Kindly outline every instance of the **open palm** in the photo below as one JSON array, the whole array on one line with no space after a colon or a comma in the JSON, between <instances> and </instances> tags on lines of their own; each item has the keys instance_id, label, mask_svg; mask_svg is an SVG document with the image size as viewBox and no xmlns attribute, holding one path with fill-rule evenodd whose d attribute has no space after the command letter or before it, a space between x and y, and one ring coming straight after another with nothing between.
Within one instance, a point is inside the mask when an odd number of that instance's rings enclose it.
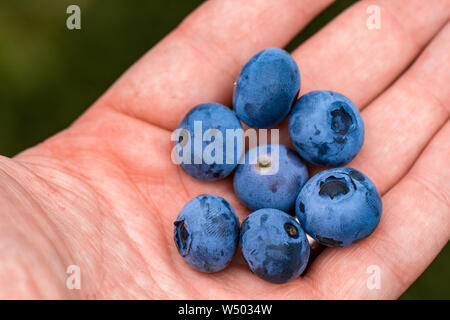
<instances>
[{"instance_id":1,"label":"open palm","mask_svg":"<svg viewBox=\"0 0 450 320\"><path fill-rule=\"evenodd\" d=\"M450 234L450 172L448 168L450 132L449 116L450 94L448 87L450 80L450 0L380 1L358 2L292 53L302 73L302 94L319 89L338 91L349 97L361 109L366 128L366 139L360 154L349 165L365 173L373 180L383 197L384 210L380 225L372 236L348 248L328 248L317 257L303 277L280 286L265 282L249 272L239 253L228 268L215 274L202 274L190 268L179 255L173 241L173 221L185 203L197 194L212 193L224 197L235 209L241 221L250 212L235 198L230 178L216 182L200 182L187 175L169 159L172 146L171 133L188 110L201 102L217 102L230 105L233 82L245 61L256 52L267 47L283 47L310 20L329 4L330 0L268 0L264 1L212 0L205 3L123 75L89 110L68 129L11 159L0 157L0 249L2 253L0 268L0 298L249 298L291 299L320 298L396 298L421 274L448 241ZM81 270L81 290L70 290L66 287L67 267L76 264ZM376 5L381 11L380 29L372 29L366 25L368 5ZM380 287L374 288L366 285L371 265L380 271ZM289 144L285 122L281 127L281 143Z\"/></svg>"}]
</instances>

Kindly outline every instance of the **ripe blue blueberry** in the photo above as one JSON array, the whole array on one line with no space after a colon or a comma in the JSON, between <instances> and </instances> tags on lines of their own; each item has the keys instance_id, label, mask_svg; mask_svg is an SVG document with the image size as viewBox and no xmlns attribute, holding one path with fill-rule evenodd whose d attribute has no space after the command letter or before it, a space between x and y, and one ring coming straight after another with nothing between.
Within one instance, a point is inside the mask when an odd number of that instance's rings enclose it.
<instances>
[{"instance_id":1,"label":"ripe blue blueberry","mask_svg":"<svg viewBox=\"0 0 450 320\"><path fill-rule=\"evenodd\" d=\"M251 213L242 223L240 239L243 256L251 271L263 279L275 283L285 283L299 276L304 270L307 264L310 252L310 248L306 235L300 226L293 217L282 211L276 209L266 208Z\"/></svg>"},{"instance_id":2,"label":"ripe blue blueberry","mask_svg":"<svg viewBox=\"0 0 450 320\"><path fill-rule=\"evenodd\" d=\"M238 139L243 139L241 123L234 113L228 108L218 103L201 104L192 109L184 118L180 124L175 143L176 148L180 148L177 156L182 167L188 174L197 179L207 181L217 180L225 177L233 171L243 153L243 143L238 143ZM227 139L227 135L235 134L231 139ZM232 142L234 146L226 147L229 142Z\"/></svg>"},{"instance_id":3,"label":"ripe blue blueberry","mask_svg":"<svg viewBox=\"0 0 450 320\"><path fill-rule=\"evenodd\" d=\"M268 48L258 53L247 62L240 73L234 89L233 103L237 116L246 124L251 127L258 128L266 128L280 123L288 114L299 93L301 81L298 67L294 59L284 50L277 48Z\"/></svg>"},{"instance_id":4,"label":"ripe blue blueberry","mask_svg":"<svg viewBox=\"0 0 450 320\"><path fill-rule=\"evenodd\" d=\"M302 96L296 103L292 111L289 122L289 130L291 139L299 154L306 160L317 165L336 166L340 166L349 163L357 154L362 146L364 138L364 124L360 114L356 106L347 98L341 94L329 91L313 91Z\"/></svg>"},{"instance_id":5,"label":"ripe blue blueberry","mask_svg":"<svg viewBox=\"0 0 450 320\"><path fill-rule=\"evenodd\" d=\"M380 195L372 181L362 173L353 168L336 168L323 171L312 177L303 187L298 196L296 203L296 214L305 232L325 246L347 246L367 237L374 231L380 221L382 210L382 203Z\"/></svg>"},{"instance_id":6,"label":"ripe blue blueberry","mask_svg":"<svg viewBox=\"0 0 450 320\"><path fill-rule=\"evenodd\" d=\"M254 148L247 152L245 156L245 160L243 164L239 164L234 176L234 190L239 199L249 208L253 211L264 208L273 208L285 211L289 211L294 207L297 196L301 188L308 179L308 173L307 168L295 152L283 145L263 145Z\"/></svg>"},{"instance_id":7,"label":"ripe blue blueberry","mask_svg":"<svg viewBox=\"0 0 450 320\"><path fill-rule=\"evenodd\" d=\"M202 272L216 272L225 268L231 261L237 249L239 238L239 221L233 209L226 200L218 196L207 194L195 197L186 204L180 212L174 224L174 240L179 253L190 266Z\"/></svg>"}]
</instances>

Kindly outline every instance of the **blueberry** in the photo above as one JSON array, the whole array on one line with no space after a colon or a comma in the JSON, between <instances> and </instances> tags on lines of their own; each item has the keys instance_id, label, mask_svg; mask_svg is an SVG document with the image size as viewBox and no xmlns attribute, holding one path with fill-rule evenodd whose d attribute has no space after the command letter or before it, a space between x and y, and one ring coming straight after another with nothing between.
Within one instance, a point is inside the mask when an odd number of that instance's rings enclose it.
<instances>
[{"instance_id":1,"label":"blueberry","mask_svg":"<svg viewBox=\"0 0 450 320\"><path fill-rule=\"evenodd\" d=\"M301 188L308 179L308 172L305 165L295 152L282 145L264 145L253 148L245 154L245 163L238 165L234 177L234 189L237 196L246 206L252 210L257 210L263 208L274 208L284 211L288 211L294 208L295 202L298 194ZM252 154L254 155L255 159L253 159Z\"/></svg>"},{"instance_id":2,"label":"blueberry","mask_svg":"<svg viewBox=\"0 0 450 320\"><path fill-rule=\"evenodd\" d=\"M357 154L361 148L364 140L364 124L360 114L356 106L347 98L341 94L329 91L313 91L302 96L296 103L292 111L289 122L289 130L291 139L299 154L306 160L317 165L336 166L340 166L349 163Z\"/></svg>"},{"instance_id":3,"label":"blueberry","mask_svg":"<svg viewBox=\"0 0 450 320\"><path fill-rule=\"evenodd\" d=\"M225 268L231 261L237 249L239 238L239 221L233 209L226 200L218 196L207 194L195 197L186 204L180 212L174 224L174 240L179 253L190 266L202 272L216 272Z\"/></svg>"},{"instance_id":4,"label":"blueberry","mask_svg":"<svg viewBox=\"0 0 450 320\"><path fill-rule=\"evenodd\" d=\"M299 70L295 61L286 51L276 48L268 48L258 53L247 62L240 73L234 89L233 103L237 116L246 124L251 127L258 128L266 128L280 123L288 114L299 93L301 80Z\"/></svg>"},{"instance_id":5,"label":"blueberry","mask_svg":"<svg viewBox=\"0 0 450 320\"><path fill-rule=\"evenodd\" d=\"M382 203L380 195L372 181L362 173L353 168L336 168L320 172L307 181L300 192L296 201L296 215L305 231L320 243L327 246L347 246L367 237L374 231L380 221L382 210Z\"/></svg>"},{"instance_id":6,"label":"blueberry","mask_svg":"<svg viewBox=\"0 0 450 320\"><path fill-rule=\"evenodd\" d=\"M218 103L207 103L198 105L188 113L179 125L178 136L175 141L175 146L180 148L178 155L183 169L191 176L197 179L207 181L222 179L231 173L237 165L239 159L244 151L242 142L238 142L243 139L241 123L234 113L228 108ZM238 133L231 139L226 138L230 133ZM227 150L227 143L234 143Z\"/></svg>"},{"instance_id":7,"label":"blueberry","mask_svg":"<svg viewBox=\"0 0 450 320\"><path fill-rule=\"evenodd\" d=\"M240 239L243 256L251 271L263 279L275 283L285 283L299 276L304 270L307 264L310 252L309 244L305 233L295 219L286 213L277 209L265 208L252 213L242 222Z\"/></svg>"}]
</instances>

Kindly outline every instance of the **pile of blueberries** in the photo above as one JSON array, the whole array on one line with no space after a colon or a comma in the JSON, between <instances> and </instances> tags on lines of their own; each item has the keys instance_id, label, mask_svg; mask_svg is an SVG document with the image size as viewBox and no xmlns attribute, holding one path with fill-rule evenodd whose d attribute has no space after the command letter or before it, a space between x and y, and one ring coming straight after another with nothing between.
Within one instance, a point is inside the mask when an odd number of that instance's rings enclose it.
<instances>
[{"instance_id":1,"label":"pile of blueberries","mask_svg":"<svg viewBox=\"0 0 450 320\"><path fill-rule=\"evenodd\" d=\"M354 103L341 94L329 91L312 91L298 98L301 83L299 70L295 61L286 51L276 48L268 48L256 54L244 65L235 84L233 98L234 111L218 103L201 104L192 109L181 122L175 142L178 157L182 153L193 161L181 162L181 166L191 176L202 181L214 181L230 175L236 167L233 183L236 196L253 212L245 219L240 227L236 213L227 201L219 196L208 194L198 196L188 202L180 212L174 224L174 240L180 254L191 267L204 272L216 272L225 268L231 261L240 243L243 257L251 271L262 279L275 283L284 283L298 277L307 265L311 250L307 235L322 245L330 247L348 246L370 235L376 228L380 220L382 209L381 197L372 181L358 170L342 166L350 162L361 149L364 138L364 124L360 114ZM297 153L289 148L279 144L268 144L256 146L244 154L242 144L225 138L228 130L242 129L241 121L252 128L266 128L278 125L290 113L289 134ZM214 151L215 156L232 154L234 161L205 161L204 152L217 136L205 133L210 130L222 133L222 147ZM302 159L319 166L338 167L322 171L308 180L308 170ZM202 149L194 140L200 136Z\"/></svg>"}]
</instances>

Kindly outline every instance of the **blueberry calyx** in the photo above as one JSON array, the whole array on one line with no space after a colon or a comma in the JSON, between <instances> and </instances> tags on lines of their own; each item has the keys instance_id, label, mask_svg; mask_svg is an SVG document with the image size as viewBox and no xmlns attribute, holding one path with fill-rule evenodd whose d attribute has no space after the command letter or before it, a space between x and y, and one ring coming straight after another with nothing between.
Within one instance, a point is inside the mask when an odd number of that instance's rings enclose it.
<instances>
[{"instance_id":1,"label":"blueberry calyx","mask_svg":"<svg viewBox=\"0 0 450 320\"><path fill-rule=\"evenodd\" d=\"M261 174L266 175L264 174L269 174L273 171L274 167L274 159L272 159L269 155L266 155L259 157L255 165L255 167L260 173Z\"/></svg>"},{"instance_id":2,"label":"blueberry calyx","mask_svg":"<svg viewBox=\"0 0 450 320\"><path fill-rule=\"evenodd\" d=\"M189 135L187 131L188 130L182 129L179 134L178 139L178 143L183 147L187 144L189 139Z\"/></svg>"},{"instance_id":3,"label":"blueberry calyx","mask_svg":"<svg viewBox=\"0 0 450 320\"><path fill-rule=\"evenodd\" d=\"M333 176L329 176L325 181L326 182L320 182L320 186L319 195L322 196L326 195L333 199L338 196L347 194L350 190L344 178L337 178Z\"/></svg>"},{"instance_id":4,"label":"blueberry calyx","mask_svg":"<svg viewBox=\"0 0 450 320\"><path fill-rule=\"evenodd\" d=\"M297 238L299 234L298 235L298 230L293 224L289 223L285 223L284 228L288 235L293 238Z\"/></svg>"},{"instance_id":5,"label":"blueberry calyx","mask_svg":"<svg viewBox=\"0 0 450 320\"><path fill-rule=\"evenodd\" d=\"M272 164L272 162L270 158L266 157L263 157L258 160L257 165L258 168L263 169L270 168Z\"/></svg>"},{"instance_id":6,"label":"blueberry calyx","mask_svg":"<svg viewBox=\"0 0 450 320\"><path fill-rule=\"evenodd\" d=\"M305 209L304 204L305 203L301 202L299 204L299 210L303 213L305 213Z\"/></svg>"},{"instance_id":7,"label":"blueberry calyx","mask_svg":"<svg viewBox=\"0 0 450 320\"><path fill-rule=\"evenodd\" d=\"M190 247L191 240L190 235L186 227L184 220L179 220L174 222L174 225L176 229L175 234L177 248L182 256L186 256L188 254Z\"/></svg>"},{"instance_id":8,"label":"blueberry calyx","mask_svg":"<svg viewBox=\"0 0 450 320\"><path fill-rule=\"evenodd\" d=\"M335 132L339 132L341 135L345 135L349 129L353 122L352 119L351 115L345 110L343 106L341 106L341 107L332 111L331 110L332 122L332 128Z\"/></svg>"}]
</instances>

